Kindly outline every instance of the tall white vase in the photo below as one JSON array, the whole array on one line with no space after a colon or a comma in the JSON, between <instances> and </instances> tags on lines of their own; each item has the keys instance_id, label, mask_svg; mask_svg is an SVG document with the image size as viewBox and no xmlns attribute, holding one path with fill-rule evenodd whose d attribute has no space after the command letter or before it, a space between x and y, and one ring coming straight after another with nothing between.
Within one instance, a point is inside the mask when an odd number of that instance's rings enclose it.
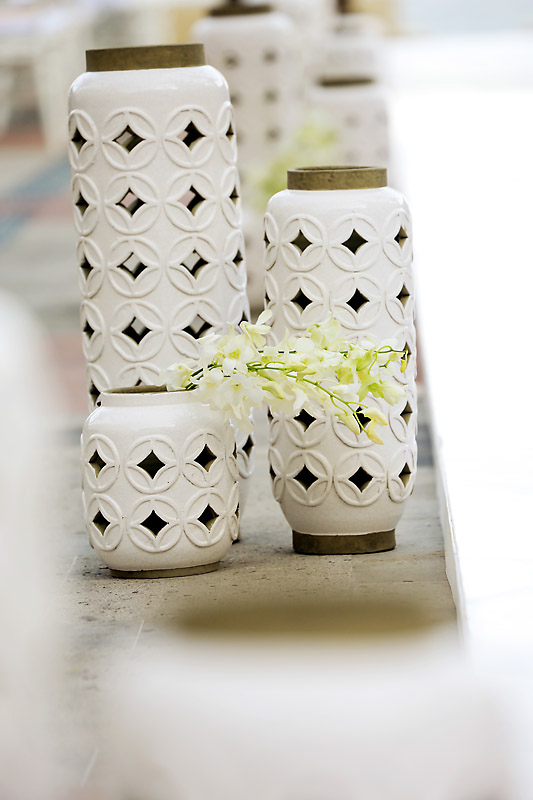
<instances>
[{"instance_id":1,"label":"tall white vase","mask_svg":"<svg viewBox=\"0 0 533 800\"><path fill-rule=\"evenodd\" d=\"M85 424L82 439L83 499L86 526L90 542L106 565L119 577L160 577L196 574L216 569L238 534L239 499L234 431L219 414L197 400L194 392L163 392L154 387L136 387L102 394L101 405L92 412Z\"/></svg>"},{"instance_id":2,"label":"tall white vase","mask_svg":"<svg viewBox=\"0 0 533 800\"><path fill-rule=\"evenodd\" d=\"M239 168L246 211L244 228L246 238L248 277L248 294L252 306L257 307L263 299L262 246L262 220L264 209L257 209L253 186L253 170L263 170L287 144L301 120L303 97L301 60L302 56L301 45L294 23L284 14L272 11L271 6L263 4L252 6L237 2L214 7L208 16L198 22L193 29L194 37L205 44L207 60L223 73L229 84L235 116L239 155Z\"/></svg>"},{"instance_id":3,"label":"tall white vase","mask_svg":"<svg viewBox=\"0 0 533 800\"><path fill-rule=\"evenodd\" d=\"M157 382L159 371L182 357L197 355L197 339L208 331L220 332L227 321L238 324L248 312L235 132L227 82L215 68L206 65L201 44L87 51L87 71L73 83L69 101L69 152L73 175L72 190L75 224L78 235L78 270L83 297L82 310L83 346L87 361L87 380L91 406L104 389Z\"/></svg>"},{"instance_id":4,"label":"tall white vase","mask_svg":"<svg viewBox=\"0 0 533 800\"><path fill-rule=\"evenodd\" d=\"M370 334L380 340L395 339L398 347L409 349L408 369L396 379L405 389L405 397L392 407L381 400L370 399L388 418L388 426L379 429L384 445L374 444L365 435L356 436L331 415L316 419L304 410L294 419L278 415L271 422L270 462L274 493L293 530L293 544L298 551L312 553L347 553L383 551L395 547L395 530L413 486L416 469L416 440L415 336L410 212L402 195L387 186L386 170L374 168L313 168L289 171L288 189L271 198L265 219L267 304L273 311L273 334L281 339L286 329L297 334L312 324L334 316L341 324L345 337L358 342Z\"/></svg>"}]
</instances>

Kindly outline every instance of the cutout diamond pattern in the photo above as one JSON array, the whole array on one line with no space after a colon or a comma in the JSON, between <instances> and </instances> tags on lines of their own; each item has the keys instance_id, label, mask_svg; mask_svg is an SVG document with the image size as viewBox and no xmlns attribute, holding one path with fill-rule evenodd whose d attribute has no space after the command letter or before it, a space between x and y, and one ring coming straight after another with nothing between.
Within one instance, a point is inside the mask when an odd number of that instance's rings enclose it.
<instances>
[{"instance_id":1,"label":"cutout diamond pattern","mask_svg":"<svg viewBox=\"0 0 533 800\"><path fill-rule=\"evenodd\" d=\"M149 268L137 258L134 253L131 253L117 268L122 270L127 273L135 281L139 277L144 270Z\"/></svg>"},{"instance_id":2,"label":"cutout diamond pattern","mask_svg":"<svg viewBox=\"0 0 533 800\"><path fill-rule=\"evenodd\" d=\"M202 196L192 184L189 189L178 201L186 207L193 215L197 210L201 203L205 201L205 197Z\"/></svg>"},{"instance_id":3,"label":"cutout diamond pattern","mask_svg":"<svg viewBox=\"0 0 533 800\"><path fill-rule=\"evenodd\" d=\"M204 136L197 128L192 120L191 120L185 129L180 137L186 146L191 149L195 142Z\"/></svg>"},{"instance_id":4,"label":"cutout diamond pattern","mask_svg":"<svg viewBox=\"0 0 533 800\"><path fill-rule=\"evenodd\" d=\"M268 63L272 63L276 61L278 56L277 52L274 50L267 50L266 52L265 50L263 57L264 61Z\"/></svg>"},{"instance_id":5,"label":"cutout diamond pattern","mask_svg":"<svg viewBox=\"0 0 533 800\"><path fill-rule=\"evenodd\" d=\"M199 271L208 263L196 252L198 251L194 250L182 261L182 266L189 270L192 276L196 278Z\"/></svg>"},{"instance_id":6,"label":"cutout diamond pattern","mask_svg":"<svg viewBox=\"0 0 533 800\"><path fill-rule=\"evenodd\" d=\"M295 480L299 482L302 487L306 490L318 479L316 477L305 465L299 472L298 474L294 476Z\"/></svg>"},{"instance_id":7,"label":"cutout diamond pattern","mask_svg":"<svg viewBox=\"0 0 533 800\"><path fill-rule=\"evenodd\" d=\"M189 325L184 328L184 332L188 334L194 338L200 338L204 335L211 330L211 325L199 315L196 316Z\"/></svg>"},{"instance_id":8,"label":"cutout diamond pattern","mask_svg":"<svg viewBox=\"0 0 533 800\"><path fill-rule=\"evenodd\" d=\"M313 302L303 293L300 288L298 292L291 300L291 302L299 307L301 311L306 310L304 309Z\"/></svg>"},{"instance_id":9,"label":"cutout diamond pattern","mask_svg":"<svg viewBox=\"0 0 533 800\"><path fill-rule=\"evenodd\" d=\"M273 481L276 477L276 474L271 465L269 468L269 470L270 476Z\"/></svg>"},{"instance_id":10,"label":"cutout diamond pattern","mask_svg":"<svg viewBox=\"0 0 533 800\"><path fill-rule=\"evenodd\" d=\"M235 135L233 127L231 121L226 132L226 137L231 141Z\"/></svg>"},{"instance_id":11,"label":"cutout diamond pattern","mask_svg":"<svg viewBox=\"0 0 533 800\"><path fill-rule=\"evenodd\" d=\"M360 247L367 243L367 240L362 237L354 228L350 236L346 241L342 242L342 245L348 249L351 253L355 254Z\"/></svg>"},{"instance_id":12,"label":"cutout diamond pattern","mask_svg":"<svg viewBox=\"0 0 533 800\"><path fill-rule=\"evenodd\" d=\"M264 94L264 98L265 102L270 103L276 102L278 98L278 94L276 90L272 89L267 89Z\"/></svg>"},{"instance_id":13,"label":"cutout diamond pattern","mask_svg":"<svg viewBox=\"0 0 533 800\"><path fill-rule=\"evenodd\" d=\"M212 526L218 517L216 513L209 504L208 504L202 513L197 519L210 530Z\"/></svg>"},{"instance_id":14,"label":"cutout diamond pattern","mask_svg":"<svg viewBox=\"0 0 533 800\"><path fill-rule=\"evenodd\" d=\"M238 250L233 261L234 264L237 269L241 266L243 259L243 257L240 250Z\"/></svg>"},{"instance_id":15,"label":"cutout diamond pattern","mask_svg":"<svg viewBox=\"0 0 533 800\"><path fill-rule=\"evenodd\" d=\"M149 531L156 538L161 531L168 523L160 517L153 509L149 516L142 521L141 525Z\"/></svg>"},{"instance_id":16,"label":"cutout diamond pattern","mask_svg":"<svg viewBox=\"0 0 533 800\"><path fill-rule=\"evenodd\" d=\"M100 394L100 390L97 388L93 382L91 382L88 393L94 404L95 406L96 404Z\"/></svg>"},{"instance_id":17,"label":"cutout diamond pattern","mask_svg":"<svg viewBox=\"0 0 533 800\"><path fill-rule=\"evenodd\" d=\"M102 536L104 536L106 530L110 523L104 516L100 510L99 510L93 519L93 523Z\"/></svg>"},{"instance_id":18,"label":"cutout diamond pattern","mask_svg":"<svg viewBox=\"0 0 533 800\"><path fill-rule=\"evenodd\" d=\"M83 329L83 333L87 336L88 340L90 341L95 332L94 330L88 321L86 321Z\"/></svg>"},{"instance_id":19,"label":"cutout diamond pattern","mask_svg":"<svg viewBox=\"0 0 533 800\"><path fill-rule=\"evenodd\" d=\"M400 474L399 473L399 477L405 487L407 487L411 474L411 471L406 463L403 468Z\"/></svg>"},{"instance_id":20,"label":"cutout diamond pattern","mask_svg":"<svg viewBox=\"0 0 533 800\"><path fill-rule=\"evenodd\" d=\"M394 239L398 244L401 248L403 248L408 237L404 227L402 226L401 226L398 232L394 238Z\"/></svg>"},{"instance_id":21,"label":"cutout diamond pattern","mask_svg":"<svg viewBox=\"0 0 533 800\"><path fill-rule=\"evenodd\" d=\"M123 334L133 340L138 346L145 336L151 332L149 328L140 320L134 317L126 327L122 331Z\"/></svg>"},{"instance_id":22,"label":"cutout diamond pattern","mask_svg":"<svg viewBox=\"0 0 533 800\"><path fill-rule=\"evenodd\" d=\"M270 245L270 241L267 235L266 231L265 229L264 236L264 242L267 247Z\"/></svg>"},{"instance_id":23,"label":"cutout diamond pattern","mask_svg":"<svg viewBox=\"0 0 533 800\"><path fill-rule=\"evenodd\" d=\"M101 471L107 464L107 463L101 456L97 448L95 450L88 463L90 464L97 479Z\"/></svg>"},{"instance_id":24,"label":"cutout diamond pattern","mask_svg":"<svg viewBox=\"0 0 533 800\"><path fill-rule=\"evenodd\" d=\"M368 487L373 479L373 477L360 466L357 471L347 479L356 486L362 493Z\"/></svg>"},{"instance_id":25,"label":"cutout diamond pattern","mask_svg":"<svg viewBox=\"0 0 533 800\"><path fill-rule=\"evenodd\" d=\"M272 128L267 131L267 138L272 141L279 139L280 133L279 129L275 128Z\"/></svg>"},{"instance_id":26,"label":"cutout diamond pattern","mask_svg":"<svg viewBox=\"0 0 533 800\"><path fill-rule=\"evenodd\" d=\"M78 154L83 146L87 141L83 136L77 127L76 128L73 135L71 139L72 142L75 146L78 152Z\"/></svg>"},{"instance_id":27,"label":"cutout diamond pattern","mask_svg":"<svg viewBox=\"0 0 533 800\"><path fill-rule=\"evenodd\" d=\"M364 414L363 410L359 407L356 411L356 417L360 425L361 425L363 429L371 420L369 417Z\"/></svg>"},{"instance_id":28,"label":"cutout diamond pattern","mask_svg":"<svg viewBox=\"0 0 533 800\"><path fill-rule=\"evenodd\" d=\"M201 452L197 455L195 459L196 463L200 464L207 473L216 459L216 456L206 444L203 448Z\"/></svg>"},{"instance_id":29,"label":"cutout diamond pattern","mask_svg":"<svg viewBox=\"0 0 533 800\"><path fill-rule=\"evenodd\" d=\"M86 211L89 206L89 204L83 195L80 190L75 205L80 211L82 218Z\"/></svg>"},{"instance_id":30,"label":"cutout diamond pattern","mask_svg":"<svg viewBox=\"0 0 533 800\"><path fill-rule=\"evenodd\" d=\"M129 125L112 141L114 141L129 153L131 153L135 147L145 140L131 129Z\"/></svg>"},{"instance_id":31,"label":"cutout diamond pattern","mask_svg":"<svg viewBox=\"0 0 533 800\"><path fill-rule=\"evenodd\" d=\"M410 294L405 285L404 283L399 293L395 296L402 304L404 308L405 306L410 297Z\"/></svg>"},{"instance_id":32,"label":"cutout diamond pattern","mask_svg":"<svg viewBox=\"0 0 533 800\"><path fill-rule=\"evenodd\" d=\"M312 423L316 421L316 419L304 409L302 409L297 416L293 418L303 425L305 431Z\"/></svg>"},{"instance_id":33,"label":"cutout diamond pattern","mask_svg":"<svg viewBox=\"0 0 533 800\"><path fill-rule=\"evenodd\" d=\"M90 263L86 257L84 257L84 261L80 264L80 268L83 273L85 280L87 280L88 279L90 274L94 268L93 267Z\"/></svg>"},{"instance_id":34,"label":"cutout diamond pattern","mask_svg":"<svg viewBox=\"0 0 533 800\"><path fill-rule=\"evenodd\" d=\"M250 434L246 440L242 448L243 452L245 453L247 457L249 457L253 449L254 443L252 438Z\"/></svg>"},{"instance_id":35,"label":"cutout diamond pattern","mask_svg":"<svg viewBox=\"0 0 533 800\"><path fill-rule=\"evenodd\" d=\"M150 477L153 480L161 469L165 466L165 463L161 461L155 453L152 450L137 466L144 470Z\"/></svg>"},{"instance_id":36,"label":"cutout diamond pattern","mask_svg":"<svg viewBox=\"0 0 533 800\"><path fill-rule=\"evenodd\" d=\"M239 60L238 56L234 53L227 53L224 58L224 63L226 67L233 68L238 66Z\"/></svg>"},{"instance_id":37,"label":"cutout diamond pattern","mask_svg":"<svg viewBox=\"0 0 533 800\"><path fill-rule=\"evenodd\" d=\"M362 306L369 302L368 298L357 289L354 295L349 299L347 304L353 309L356 313L359 312Z\"/></svg>"},{"instance_id":38,"label":"cutout diamond pattern","mask_svg":"<svg viewBox=\"0 0 533 800\"><path fill-rule=\"evenodd\" d=\"M239 194L238 194L236 186L235 186L230 196L230 200L236 205L239 198Z\"/></svg>"},{"instance_id":39,"label":"cutout diamond pattern","mask_svg":"<svg viewBox=\"0 0 533 800\"><path fill-rule=\"evenodd\" d=\"M305 236L301 230L299 230L297 235L294 240L291 241L291 244L295 246L299 250L301 255L311 244L311 243Z\"/></svg>"},{"instance_id":40,"label":"cutout diamond pattern","mask_svg":"<svg viewBox=\"0 0 533 800\"><path fill-rule=\"evenodd\" d=\"M121 206L133 217L136 212L146 203L140 198L129 188L122 198L117 204Z\"/></svg>"},{"instance_id":41,"label":"cutout diamond pattern","mask_svg":"<svg viewBox=\"0 0 533 800\"><path fill-rule=\"evenodd\" d=\"M400 416L404 421L407 426L408 425L412 416L412 410L410 405L409 402L406 402L405 406L401 413L400 412Z\"/></svg>"}]
</instances>

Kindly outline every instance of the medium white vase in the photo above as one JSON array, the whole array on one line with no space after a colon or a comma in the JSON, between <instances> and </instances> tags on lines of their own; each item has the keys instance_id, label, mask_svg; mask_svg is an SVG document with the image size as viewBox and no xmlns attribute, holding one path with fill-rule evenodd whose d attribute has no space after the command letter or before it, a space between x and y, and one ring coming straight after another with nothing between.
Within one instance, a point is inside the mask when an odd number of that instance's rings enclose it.
<instances>
[{"instance_id":1,"label":"medium white vase","mask_svg":"<svg viewBox=\"0 0 533 800\"><path fill-rule=\"evenodd\" d=\"M227 321L237 325L248 312L235 132L228 87L224 77L205 61L201 44L87 51L87 71L73 83L69 101L69 153L73 174L72 187L75 225L78 235L78 271L83 298L82 309L83 346L87 362L87 379L91 407L101 391L116 387L157 382L160 369L184 357L197 355L197 339L207 332L220 332Z\"/></svg>"},{"instance_id":2,"label":"medium white vase","mask_svg":"<svg viewBox=\"0 0 533 800\"><path fill-rule=\"evenodd\" d=\"M309 104L316 114L326 119L337 137L337 157L340 165L374 165L387 167L390 159L388 115L385 89L382 85L367 78L335 76L337 77L322 77L319 82L309 89Z\"/></svg>"},{"instance_id":3,"label":"medium white vase","mask_svg":"<svg viewBox=\"0 0 533 800\"><path fill-rule=\"evenodd\" d=\"M194 391L165 392L158 387L133 387L101 394L101 405L92 412L85 424L82 437L83 500L86 526L90 542L113 575L121 577L159 577L196 574L215 570L238 534L239 496L234 432L219 414L197 401Z\"/></svg>"},{"instance_id":4,"label":"medium white vase","mask_svg":"<svg viewBox=\"0 0 533 800\"><path fill-rule=\"evenodd\" d=\"M395 547L395 530L413 486L416 469L416 441L415 336L410 212L403 196L386 185L386 170L375 168L313 168L289 171L288 190L276 194L269 203L265 221L267 305L273 310L272 334L281 339L286 329L298 335L310 325L333 316L340 322L346 339L358 342L370 334L380 340L395 339L398 347L409 349L408 369L396 378L406 395L392 407L381 400L370 399L369 404L377 407L388 417L388 426L378 428L384 444L373 444L365 435L355 436L345 425L328 415L316 419L303 410L295 419L276 415L271 422L270 463L274 494L293 530L293 544L298 551L313 553L372 552Z\"/></svg>"}]
</instances>

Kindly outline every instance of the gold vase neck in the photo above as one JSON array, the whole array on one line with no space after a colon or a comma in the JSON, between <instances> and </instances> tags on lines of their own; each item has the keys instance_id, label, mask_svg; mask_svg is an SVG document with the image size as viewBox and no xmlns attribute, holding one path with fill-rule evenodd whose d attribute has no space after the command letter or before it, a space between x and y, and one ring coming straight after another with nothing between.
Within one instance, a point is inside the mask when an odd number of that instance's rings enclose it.
<instances>
[{"instance_id":1,"label":"gold vase neck","mask_svg":"<svg viewBox=\"0 0 533 800\"><path fill-rule=\"evenodd\" d=\"M287 183L288 189L316 191L325 190L345 190L378 188L387 186L387 170L381 167L355 166L324 166L320 167L305 167L288 170L288 176Z\"/></svg>"},{"instance_id":2,"label":"gold vase neck","mask_svg":"<svg viewBox=\"0 0 533 800\"><path fill-rule=\"evenodd\" d=\"M116 48L93 50L86 51L86 68L89 72L139 70L202 66L206 64L204 45L199 43L185 44Z\"/></svg>"}]
</instances>

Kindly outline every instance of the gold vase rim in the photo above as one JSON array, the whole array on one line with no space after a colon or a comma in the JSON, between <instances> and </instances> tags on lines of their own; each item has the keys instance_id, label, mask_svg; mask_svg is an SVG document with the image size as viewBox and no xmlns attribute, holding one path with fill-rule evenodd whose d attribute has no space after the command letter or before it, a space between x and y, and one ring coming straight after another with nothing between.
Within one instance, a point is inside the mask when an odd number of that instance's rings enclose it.
<instances>
[{"instance_id":1,"label":"gold vase rim","mask_svg":"<svg viewBox=\"0 0 533 800\"><path fill-rule=\"evenodd\" d=\"M345 190L379 188L387 186L387 168L371 166L320 166L316 167L301 167L288 170L287 177L287 189L316 191L331 190Z\"/></svg>"},{"instance_id":2,"label":"gold vase rim","mask_svg":"<svg viewBox=\"0 0 533 800\"><path fill-rule=\"evenodd\" d=\"M202 66L206 64L204 45L200 43L182 44L99 49L86 50L86 68L88 72L117 71L156 69Z\"/></svg>"},{"instance_id":3,"label":"gold vase rim","mask_svg":"<svg viewBox=\"0 0 533 800\"><path fill-rule=\"evenodd\" d=\"M208 14L213 17L219 17L238 16L269 13L272 12L273 8L270 4L246 5L239 2L228 2L218 6L211 8Z\"/></svg>"},{"instance_id":4,"label":"gold vase rim","mask_svg":"<svg viewBox=\"0 0 533 800\"><path fill-rule=\"evenodd\" d=\"M318 78L316 85L327 88L338 88L356 86L364 86L374 84L375 80L371 77L355 76L350 76L323 76Z\"/></svg>"}]
</instances>

